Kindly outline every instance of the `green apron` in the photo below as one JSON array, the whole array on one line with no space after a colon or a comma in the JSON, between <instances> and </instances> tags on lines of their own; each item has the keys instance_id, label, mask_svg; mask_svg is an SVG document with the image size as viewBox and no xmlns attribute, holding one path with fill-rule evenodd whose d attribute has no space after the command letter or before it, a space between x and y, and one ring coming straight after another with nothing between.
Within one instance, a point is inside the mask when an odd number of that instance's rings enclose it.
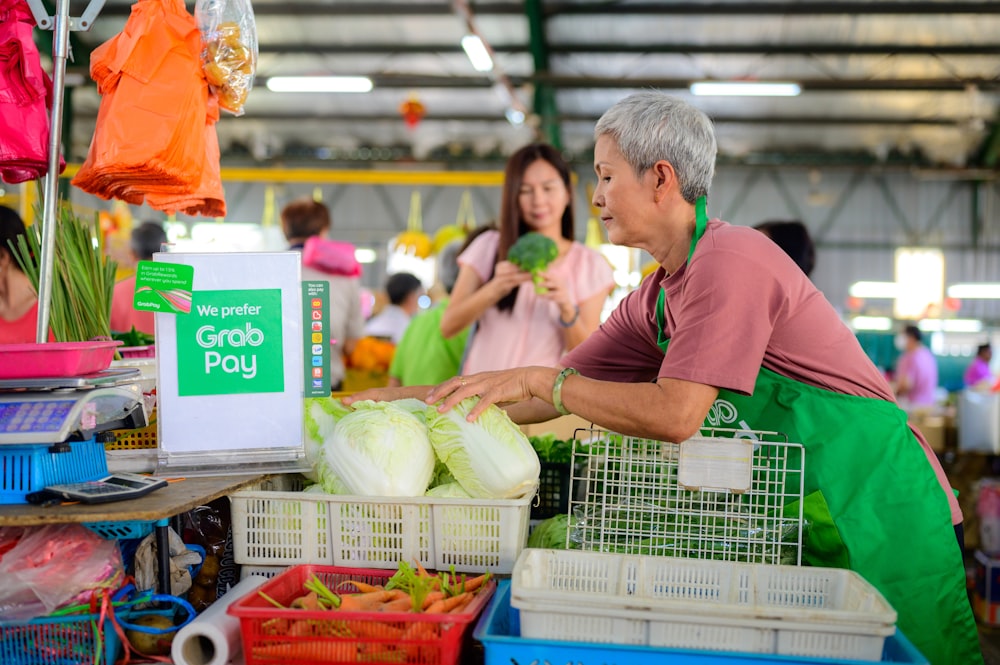
<instances>
[{"instance_id":1,"label":"green apron","mask_svg":"<svg viewBox=\"0 0 1000 665\"><path fill-rule=\"evenodd\" d=\"M878 399L839 394L804 384L761 368L751 397L722 389L715 404L726 403L732 407L711 410L718 413L736 414L729 423L706 422L706 426L781 432L805 447L805 495L821 491L848 555L849 567L875 586L898 612L898 627L934 665L983 663L977 631L966 589L963 559L951 521L950 509L936 476L914 434L908 428L906 415L896 404ZM844 566L843 554L814 551L803 557L818 566ZM696 232L692 240L688 262L706 226L705 200L698 200ZM669 341L664 334L664 293L661 289L657 306L660 348L665 352Z\"/></svg>"}]
</instances>

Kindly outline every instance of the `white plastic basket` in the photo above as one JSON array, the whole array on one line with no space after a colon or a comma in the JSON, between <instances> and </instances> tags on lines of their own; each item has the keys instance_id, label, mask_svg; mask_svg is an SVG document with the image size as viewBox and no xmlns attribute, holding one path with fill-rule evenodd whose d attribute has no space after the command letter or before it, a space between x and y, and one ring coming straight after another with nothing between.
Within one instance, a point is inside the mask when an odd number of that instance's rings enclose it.
<instances>
[{"instance_id":1,"label":"white plastic basket","mask_svg":"<svg viewBox=\"0 0 1000 665\"><path fill-rule=\"evenodd\" d=\"M885 639L895 632L896 613L876 589L852 570L726 562L668 557L623 555L597 552L527 549L520 554L512 575L510 604L520 610L522 637L530 638L838 658L879 661Z\"/></svg>"},{"instance_id":2,"label":"white plastic basket","mask_svg":"<svg viewBox=\"0 0 1000 665\"><path fill-rule=\"evenodd\" d=\"M710 430L713 436L697 436L678 444L615 434L602 430L578 430L574 443L569 512L572 528L569 536L582 550L776 564L797 564L801 562L804 447L777 433L718 429Z\"/></svg>"},{"instance_id":3,"label":"white plastic basket","mask_svg":"<svg viewBox=\"0 0 1000 665\"><path fill-rule=\"evenodd\" d=\"M505 500L343 496L308 492L247 490L230 494L235 562L246 565L277 566L304 563L383 569L395 569L401 561L417 561L440 570L509 574L526 541L533 493L519 499Z\"/></svg>"}]
</instances>

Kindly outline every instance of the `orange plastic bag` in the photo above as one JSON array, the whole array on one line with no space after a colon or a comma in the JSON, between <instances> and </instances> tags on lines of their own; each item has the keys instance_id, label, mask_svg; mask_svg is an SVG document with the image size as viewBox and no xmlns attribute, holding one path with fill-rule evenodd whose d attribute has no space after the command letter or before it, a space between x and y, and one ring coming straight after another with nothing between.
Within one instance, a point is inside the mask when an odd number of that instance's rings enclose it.
<instances>
[{"instance_id":1,"label":"orange plastic bag","mask_svg":"<svg viewBox=\"0 0 1000 665\"><path fill-rule=\"evenodd\" d=\"M115 198L137 205L146 202L150 207L170 213L181 212L192 215L225 216L225 204L219 165L219 149L215 125L218 119L218 107L211 95L201 67L201 36L194 19L181 0L137 0L122 32L96 49L91 55L91 75L102 95L95 133L86 160L71 183L85 191L106 199Z\"/></svg>"}]
</instances>

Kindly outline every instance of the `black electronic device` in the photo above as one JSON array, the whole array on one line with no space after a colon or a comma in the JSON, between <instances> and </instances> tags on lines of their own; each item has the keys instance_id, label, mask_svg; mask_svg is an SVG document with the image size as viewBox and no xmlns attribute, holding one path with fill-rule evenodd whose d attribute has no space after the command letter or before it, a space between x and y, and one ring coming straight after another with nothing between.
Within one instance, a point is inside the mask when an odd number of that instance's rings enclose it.
<instances>
[{"instance_id":1,"label":"black electronic device","mask_svg":"<svg viewBox=\"0 0 1000 665\"><path fill-rule=\"evenodd\" d=\"M43 503L50 500L58 499L88 503L104 503L138 498L167 485L167 481L161 478L122 472L117 472L96 480L55 484L46 486L41 492L37 492L37 497L29 495L28 500L33 503Z\"/></svg>"}]
</instances>

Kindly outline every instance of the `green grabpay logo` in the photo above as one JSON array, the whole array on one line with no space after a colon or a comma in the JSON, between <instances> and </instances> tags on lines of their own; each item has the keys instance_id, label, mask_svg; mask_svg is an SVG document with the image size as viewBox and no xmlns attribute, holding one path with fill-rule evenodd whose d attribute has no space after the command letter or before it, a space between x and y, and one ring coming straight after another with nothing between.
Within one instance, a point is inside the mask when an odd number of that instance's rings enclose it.
<instances>
[{"instance_id":1,"label":"green grabpay logo","mask_svg":"<svg viewBox=\"0 0 1000 665\"><path fill-rule=\"evenodd\" d=\"M281 295L281 289L254 290L194 291L191 314L176 317L179 396L245 393L284 392Z\"/></svg>"}]
</instances>

